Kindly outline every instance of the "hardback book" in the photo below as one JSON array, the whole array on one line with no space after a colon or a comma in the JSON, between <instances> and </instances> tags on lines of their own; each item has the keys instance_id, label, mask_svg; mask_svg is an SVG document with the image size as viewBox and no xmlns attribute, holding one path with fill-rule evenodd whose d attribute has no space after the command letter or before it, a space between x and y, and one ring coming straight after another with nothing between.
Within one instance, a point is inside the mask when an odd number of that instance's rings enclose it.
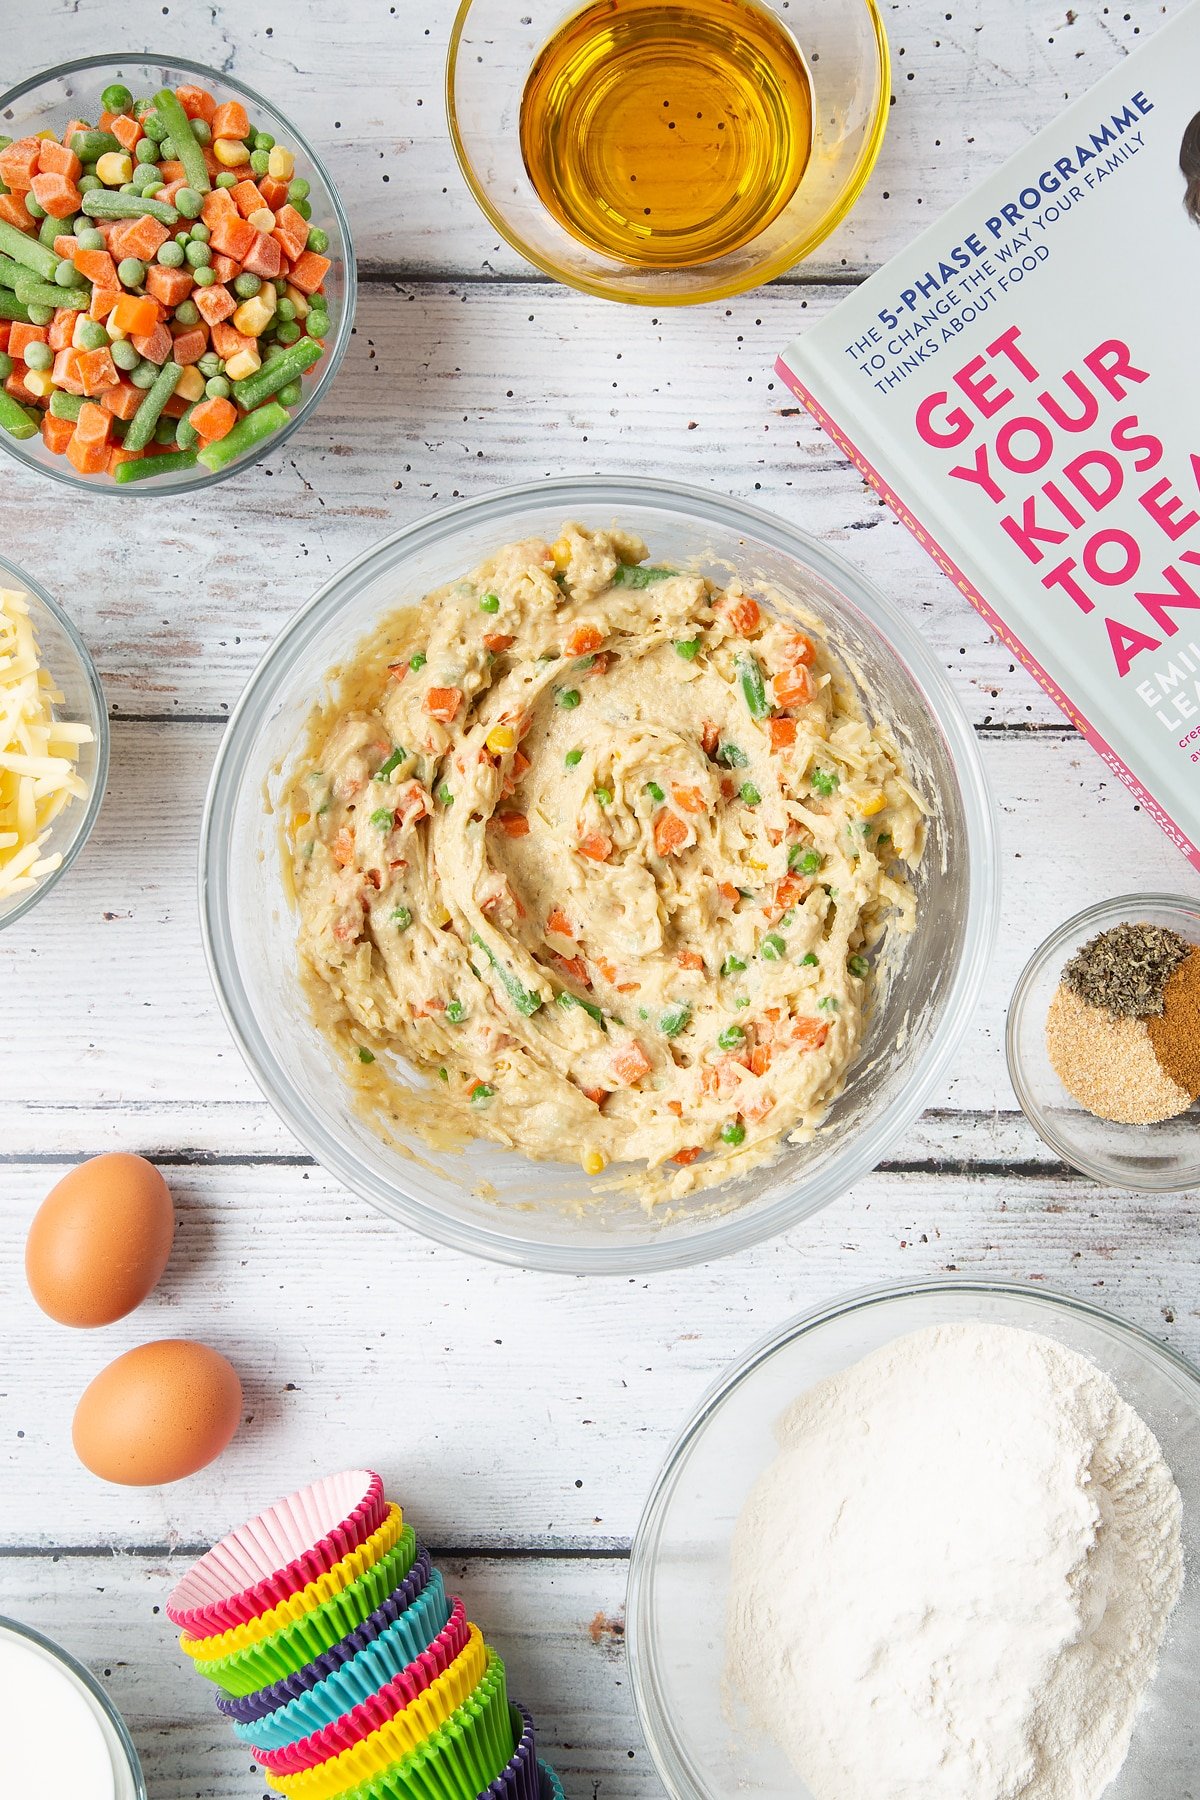
<instances>
[{"instance_id":1,"label":"hardback book","mask_svg":"<svg viewBox=\"0 0 1200 1800\"><path fill-rule=\"evenodd\" d=\"M1200 2L1196 0L935 225L789 348L776 365L783 380L1197 868L1200 860Z\"/></svg>"}]
</instances>

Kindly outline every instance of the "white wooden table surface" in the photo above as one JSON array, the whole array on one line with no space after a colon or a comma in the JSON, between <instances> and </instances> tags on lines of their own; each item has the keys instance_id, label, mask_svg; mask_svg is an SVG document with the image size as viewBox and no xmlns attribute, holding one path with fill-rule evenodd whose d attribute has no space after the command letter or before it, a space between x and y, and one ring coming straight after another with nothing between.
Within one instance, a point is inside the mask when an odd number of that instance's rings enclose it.
<instances>
[{"instance_id":1,"label":"white wooden table surface","mask_svg":"<svg viewBox=\"0 0 1200 1800\"><path fill-rule=\"evenodd\" d=\"M53 0L0 9L0 82L15 83L54 58L115 49L182 52L237 74L293 114L327 156L352 216L364 276L355 340L324 408L278 455L212 494L118 506L0 466L2 543L73 610L98 659L114 719L111 788L91 847L61 889L0 943L0 1608L50 1632L98 1670L133 1727L153 1800L250 1800L263 1783L177 1652L161 1602L184 1560L233 1523L316 1472L363 1462L379 1467L508 1661L574 1800L636 1800L662 1792L636 1727L621 1646L626 1554L645 1494L676 1427L728 1360L794 1312L855 1287L952 1269L1043 1282L1105 1302L1193 1356L1200 1354L1200 1196L1156 1201L1098 1189L1057 1164L1018 1114L1001 1055L1005 1002L1031 944L1071 910L1125 888L1197 889L1196 877L771 378L777 349L1178 9L1141 0L907 0L887 7L896 95L881 163L854 218L788 281L724 305L658 314L596 302L543 281L498 242L461 185L444 131L440 78L452 0L242 1ZM767 505L840 547L904 606L940 653L980 735L1002 818L1003 927L987 994L946 1089L879 1171L792 1235L707 1268L626 1283L533 1276L454 1256L389 1224L310 1163L263 1103L229 1040L210 993L196 929L195 844L204 787L225 719L263 648L320 581L378 537L454 497L549 473L665 472ZM174 1186L181 1228L165 1281L144 1309L104 1333L73 1334L38 1313L22 1283L23 1231L58 1174L85 1156L120 1147L154 1157ZM75 1400L95 1371L127 1346L162 1335L194 1335L226 1350L246 1378L246 1421L228 1454L197 1478L162 1491L107 1489L74 1462L68 1433Z\"/></svg>"}]
</instances>

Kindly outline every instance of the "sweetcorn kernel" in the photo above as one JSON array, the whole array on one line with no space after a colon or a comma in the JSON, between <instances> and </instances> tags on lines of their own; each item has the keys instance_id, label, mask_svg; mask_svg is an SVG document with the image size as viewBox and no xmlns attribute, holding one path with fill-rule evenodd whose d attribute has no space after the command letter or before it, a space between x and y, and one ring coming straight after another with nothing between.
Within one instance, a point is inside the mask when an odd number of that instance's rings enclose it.
<instances>
[{"instance_id":1,"label":"sweetcorn kernel","mask_svg":"<svg viewBox=\"0 0 1200 1800\"><path fill-rule=\"evenodd\" d=\"M486 739L487 748L494 753L499 754L514 749L517 742L516 734L513 728L507 725L498 725L491 730Z\"/></svg>"},{"instance_id":2,"label":"sweetcorn kernel","mask_svg":"<svg viewBox=\"0 0 1200 1800\"><path fill-rule=\"evenodd\" d=\"M582 1167L585 1173L592 1175L596 1175L602 1172L607 1165L607 1159L602 1152L595 1148L584 1153L582 1159Z\"/></svg>"},{"instance_id":3,"label":"sweetcorn kernel","mask_svg":"<svg viewBox=\"0 0 1200 1800\"><path fill-rule=\"evenodd\" d=\"M253 210L247 217L247 222L258 231L269 234L275 229L276 223L274 213L269 209L264 207Z\"/></svg>"},{"instance_id":4,"label":"sweetcorn kernel","mask_svg":"<svg viewBox=\"0 0 1200 1800\"><path fill-rule=\"evenodd\" d=\"M879 793L861 807L859 815L863 818L869 818L875 816L886 808L888 802L885 793Z\"/></svg>"},{"instance_id":5,"label":"sweetcorn kernel","mask_svg":"<svg viewBox=\"0 0 1200 1800\"><path fill-rule=\"evenodd\" d=\"M29 392L40 397L45 397L53 391L53 381L50 371L38 371L27 368L24 372L23 379L24 386Z\"/></svg>"},{"instance_id":6,"label":"sweetcorn kernel","mask_svg":"<svg viewBox=\"0 0 1200 1800\"><path fill-rule=\"evenodd\" d=\"M249 160L246 146L242 141L225 138L217 138L212 145L213 153L218 163L227 168L237 168Z\"/></svg>"},{"instance_id":7,"label":"sweetcorn kernel","mask_svg":"<svg viewBox=\"0 0 1200 1800\"><path fill-rule=\"evenodd\" d=\"M241 335L256 338L263 333L274 316L275 308L273 301L266 300L261 292L240 304L232 316L232 325Z\"/></svg>"},{"instance_id":8,"label":"sweetcorn kernel","mask_svg":"<svg viewBox=\"0 0 1200 1800\"><path fill-rule=\"evenodd\" d=\"M309 300L307 295L293 285L289 283L284 286L284 294L291 302L295 310L296 317L301 320L306 318L311 309Z\"/></svg>"},{"instance_id":9,"label":"sweetcorn kernel","mask_svg":"<svg viewBox=\"0 0 1200 1800\"><path fill-rule=\"evenodd\" d=\"M236 353L226 361L224 374L229 381L241 380L261 368L261 357L254 347Z\"/></svg>"},{"instance_id":10,"label":"sweetcorn kernel","mask_svg":"<svg viewBox=\"0 0 1200 1800\"><path fill-rule=\"evenodd\" d=\"M556 572L562 573L568 568L571 556L571 544L566 538L560 538L550 547Z\"/></svg>"},{"instance_id":11,"label":"sweetcorn kernel","mask_svg":"<svg viewBox=\"0 0 1200 1800\"><path fill-rule=\"evenodd\" d=\"M120 152L105 152L97 160L95 167L98 179L105 187L118 187L132 178L132 160L128 155Z\"/></svg>"},{"instance_id":12,"label":"sweetcorn kernel","mask_svg":"<svg viewBox=\"0 0 1200 1800\"><path fill-rule=\"evenodd\" d=\"M268 174L271 179L291 181L295 172L294 154L282 146L276 145L270 149L268 161Z\"/></svg>"},{"instance_id":13,"label":"sweetcorn kernel","mask_svg":"<svg viewBox=\"0 0 1200 1800\"><path fill-rule=\"evenodd\" d=\"M205 388L205 378L194 364L183 368L174 388L173 393L189 402L196 402L202 398Z\"/></svg>"}]
</instances>

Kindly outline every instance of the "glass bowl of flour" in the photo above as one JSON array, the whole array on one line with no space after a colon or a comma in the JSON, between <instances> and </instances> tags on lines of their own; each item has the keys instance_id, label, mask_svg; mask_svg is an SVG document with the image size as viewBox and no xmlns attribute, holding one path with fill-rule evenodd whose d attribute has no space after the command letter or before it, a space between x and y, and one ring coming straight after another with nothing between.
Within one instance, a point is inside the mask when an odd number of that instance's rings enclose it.
<instances>
[{"instance_id":1,"label":"glass bowl of flour","mask_svg":"<svg viewBox=\"0 0 1200 1800\"><path fill-rule=\"evenodd\" d=\"M1200 1591L1188 1574L1200 1555L1200 1373L1153 1337L1088 1303L1024 1286L951 1279L857 1294L799 1318L746 1354L708 1394L677 1440L650 1496L633 1548L626 1620L631 1671L642 1726L662 1780L675 1800L725 1800L733 1792L798 1800L1153 1800L1200 1791L1194 1672L1200 1665Z\"/></svg>"}]
</instances>

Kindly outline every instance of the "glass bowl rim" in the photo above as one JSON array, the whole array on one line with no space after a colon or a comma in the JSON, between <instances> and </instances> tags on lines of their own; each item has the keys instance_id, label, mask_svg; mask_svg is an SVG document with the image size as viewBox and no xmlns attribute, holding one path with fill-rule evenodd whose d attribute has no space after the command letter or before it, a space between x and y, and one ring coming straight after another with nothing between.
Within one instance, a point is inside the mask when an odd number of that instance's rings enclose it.
<instances>
[{"instance_id":1,"label":"glass bowl rim","mask_svg":"<svg viewBox=\"0 0 1200 1800\"><path fill-rule=\"evenodd\" d=\"M45 1651L79 1681L99 1706L113 1729L123 1754L139 1800L147 1800L147 1790L141 1762L129 1728L123 1716L91 1670L61 1645L41 1632L5 1613L0 1613L0 1629L9 1630Z\"/></svg>"},{"instance_id":2,"label":"glass bowl rim","mask_svg":"<svg viewBox=\"0 0 1200 1800\"><path fill-rule=\"evenodd\" d=\"M68 639L93 702L96 730L96 767L94 781L73 839L63 852L60 865L29 891L8 911L0 911L0 932L16 923L50 892L68 871L88 841L104 801L109 771L111 730L104 690L91 653L74 622L57 601L17 563L0 550L0 573L7 571L49 612Z\"/></svg>"},{"instance_id":3,"label":"glass bowl rim","mask_svg":"<svg viewBox=\"0 0 1200 1800\"><path fill-rule=\"evenodd\" d=\"M1136 1172L1120 1171L1071 1148L1056 1131L1036 1097L1028 1078L1019 1036L1035 983L1049 963L1084 929L1120 923L1147 906L1200 918L1200 899L1160 890L1120 895L1091 905L1063 921L1035 948L1018 977L1008 1005L1005 1034L1005 1054L1010 1081L1023 1114L1044 1143L1069 1166L1102 1185L1114 1185L1133 1193L1168 1193L1185 1191L1197 1185L1196 1171L1171 1180L1136 1179Z\"/></svg>"},{"instance_id":4,"label":"glass bowl rim","mask_svg":"<svg viewBox=\"0 0 1200 1800\"><path fill-rule=\"evenodd\" d=\"M420 518L371 545L330 577L284 626L255 669L230 717L213 767L199 832L199 904L202 941L216 998L240 1054L275 1113L324 1168L386 1215L453 1249L508 1264L550 1272L627 1275L688 1266L767 1240L826 1206L877 1165L897 1137L917 1117L960 1046L985 980L996 929L1000 894L995 812L976 736L945 672L912 626L870 580L825 544L759 508L715 492L666 481L602 476L565 477L493 489ZM736 1208L690 1230L663 1233L639 1243L574 1244L520 1236L459 1219L402 1189L402 1169L383 1182L315 1115L276 1058L255 1016L232 948L226 880L232 823L242 793L254 738L271 708L277 679L337 615L345 584L372 563L401 558L407 545L423 549L458 536L466 522L528 510L619 509L622 505L647 506L752 535L828 578L882 639L899 652L924 699L926 716L946 745L962 797L969 886L962 952L935 1036L924 1057L867 1127L839 1151L810 1187L793 1183L770 1203ZM797 1208L800 1190L812 1204Z\"/></svg>"},{"instance_id":5,"label":"glass bowl rim","mask_svg":"<svg viewBox=\"0 0 1200 1800\"><path fill-rule=\"evenodd\" d=\"M1200 1368L1142 1326L1094 1302L1042 1284L964 1274L937 1276L869 1286L813 1305L757 1339L715 1377L672 1440L652 1484L632 1539L626 1597L626 1644L630 1679L639 1723L658 1776L675 1800L708 1800L690 1781L681 1786L673 1741L664 1737L659 1725L666 1712L658 1691L656 1656L645 1647L651 1632L644 1616L654 1576L664 1515L687 1456L720 1409L748 1378L778 1353L828 1323L898 1301L955 1294L1035 1303L1051 1314L1074 1314L1123 1338L1145 1360L1159 1359L1194 1392L1194 1404L1200 1413ZM664 1767L664 1751L670 1751L671 1761Z\"/></svg>"},{"instance_id":6,"label":"glass bowl rim","mask_svg":"<svg viewBox=\"0 0 1200 1800\"><path fill-rule=\"evenodd\" d=\"M342 239L345 297L336 333L328 349L318 378L284 427L249 454L216 471L190 474L186 479L160 486L156 480L123 484L110 480L98 481L57 466L67 459L55 456L48 464L22 453L19 441L0 431L0 446L22 467L78 492L101 493L127 500L197 493L255 465L271 449L282 446L313 412L338 373L351 338L357 299L357 265L349 222L333 178L307 138L272 101L236 77L184 56L161 56L148 52L133 51L124 53L98 53L55 65L0 93L0 112L54 80L106 68L155 66L203 77L206 84L226 87L279 120L293 136L297 148L308 159L326 191Z\"/></svg>"},{"instance_id":7,"label":"glass bowl rim","mask_svg":"<svg viewBox=\"0 0 1200 1800\"><path fill-rule=\"evenodd\" d=\"M772 282L807 258L842 224L858 201L878 161L890 119L891 71L890 45L879 0L854 0L867 14L875 42L878 91L869 128L851 172L835 204L816 229L788 249L749 271L733 284L715 279L694 291L627 289L615 285L616 280L566 273L514 231L493 201L468 152L459 128L455 88L459 51L469 15L478 0L459 0L448 43L444 79L444 100L448 130L458 167L478 207L509 246L552 280L601 299L655 307L694 305L730 299ZM614 271L622 266L613 259Z\"/></svg>"}]
</instances>

